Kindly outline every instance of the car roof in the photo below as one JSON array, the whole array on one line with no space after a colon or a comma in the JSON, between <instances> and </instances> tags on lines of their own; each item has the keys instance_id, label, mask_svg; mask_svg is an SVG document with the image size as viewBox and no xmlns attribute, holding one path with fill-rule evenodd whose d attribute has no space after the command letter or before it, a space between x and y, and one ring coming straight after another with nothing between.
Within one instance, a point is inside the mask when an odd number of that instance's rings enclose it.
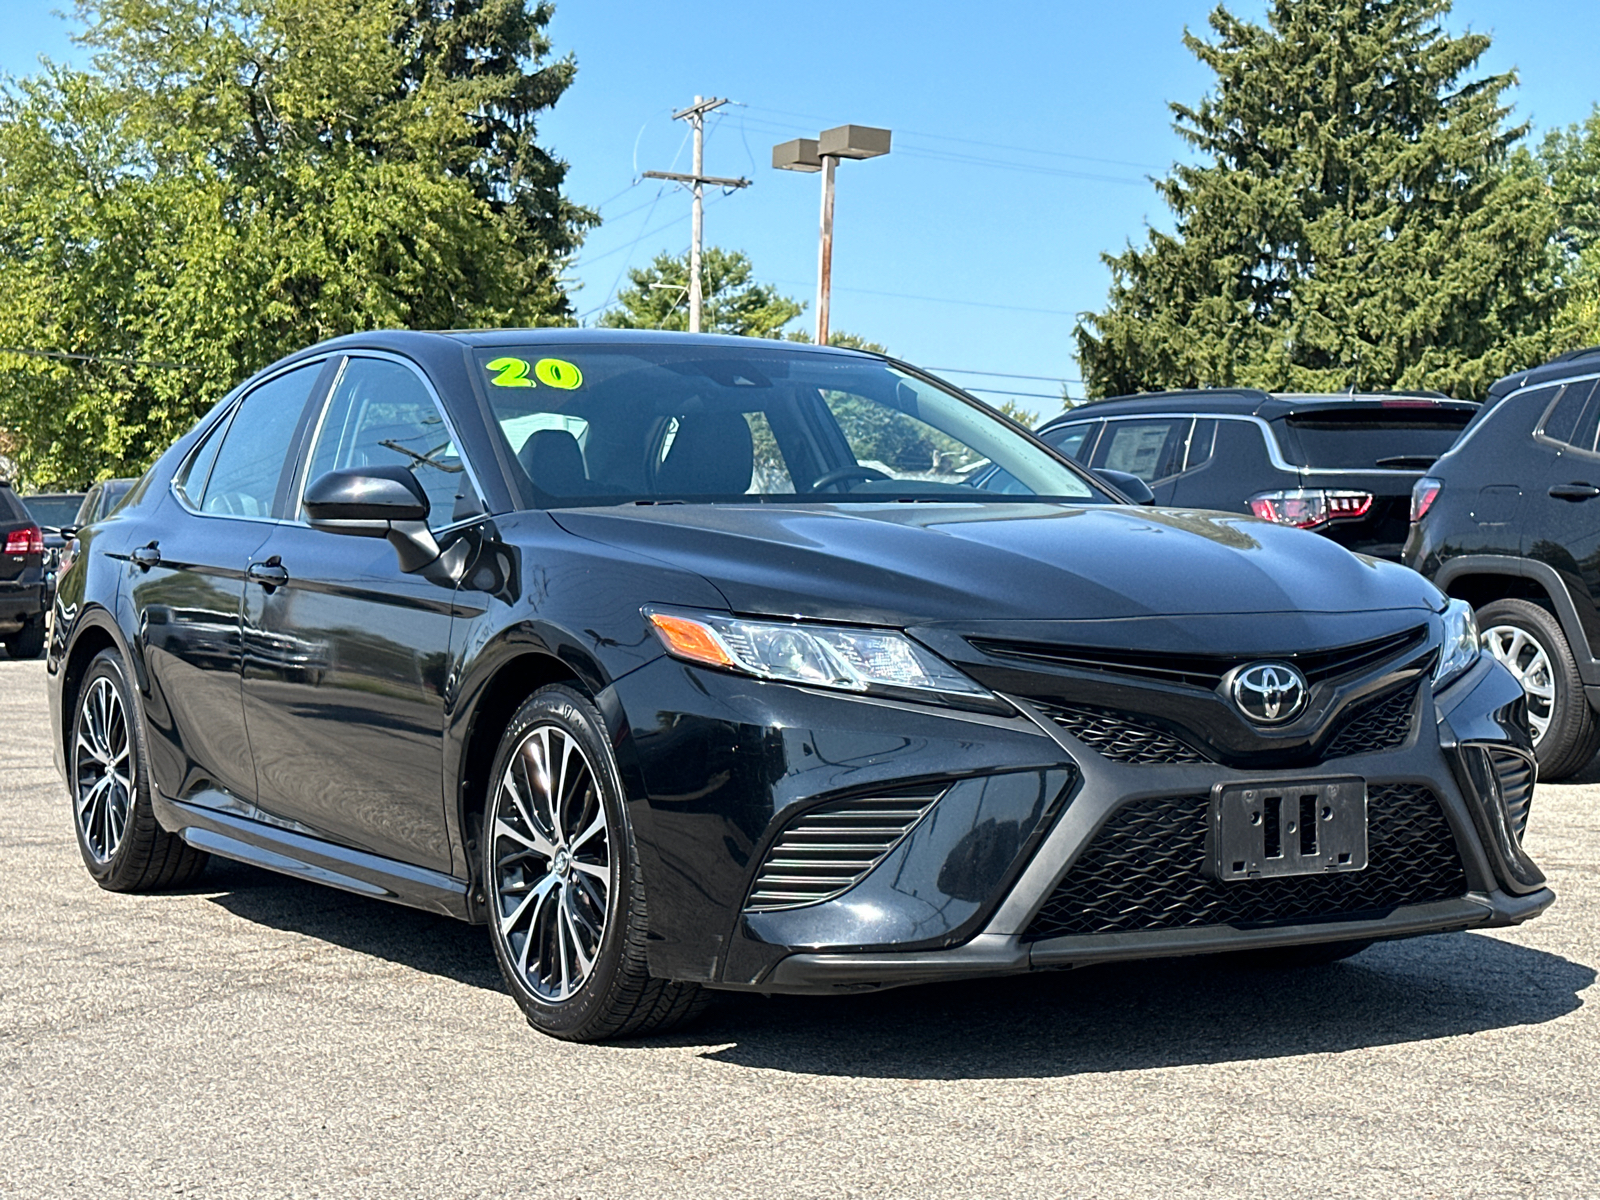
<instances>
[{"instance_id":1,"label":"car roof","mask_svg":"<svg viewBox=\"0 0 1600 1200\"><path fill-rule=\"evenodd\" d=\"M1557 356L1542 365L1513 373L1504 377L1491 386L1489 394L1492 399L1526 387L1565 378L1575 373L1600 373L1600 345L1570 351Z\"/></svg>"},{"instance_id":2,"label":"car roof","mask_svg":"<svg viewBox=\"0 0 1600 1200\"><path fill-rule=\"evenodd\" d=\"M1113 416L1177 413L1209 413L1258 417L1268 420L1309 412L1347 410L1353 407L1426 408L1457 410L1469 415L1478 409L1477 402L1454 399L1433 391L1345 393L1272 393L1255 389L1231 388L1209 388L1155 392L1091 401L1058 416L1040 428Z\"/></svg>"},{"instance_id":3,"label":"car roof","mask_svg":"<svg viewBox=\"0 0 1600 1200\"><path fill-rule=\"evenodd\" d=\"M488 347L547 344L602 346L607 345L697 345L727 349L782 349L823 355L884 357L847 347L817 346L807 343L717 334L690 334L676 331L560 327L510 328L425 331L405 330L379 330L341 336L306 348L294 357L333 350L367 348L392 350L404 353L425 353L447 347Z\"/></svg>"}]
</instances>

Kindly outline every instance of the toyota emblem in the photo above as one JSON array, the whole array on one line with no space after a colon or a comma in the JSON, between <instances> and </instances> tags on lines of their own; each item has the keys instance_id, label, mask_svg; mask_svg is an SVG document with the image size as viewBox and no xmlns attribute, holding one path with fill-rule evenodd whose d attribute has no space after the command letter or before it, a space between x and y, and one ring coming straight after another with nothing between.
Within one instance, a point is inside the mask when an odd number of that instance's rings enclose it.
<instances>
[{"instance_id":1,"label":"toyota emblem","mask_svg":"<svg viewBox=\"0 0 1600 1200\"><path fill-rule=\"evenodd\" d=\"M1308 687L1304 677L1297 669L1286 664L1266 662L1251 665L1237 672L1231 685L1232 699L1241 712L1252 721L1259 724L1278 724L1291 720L1301 712L1307 701Z\"/></svg>"}]
</instances>

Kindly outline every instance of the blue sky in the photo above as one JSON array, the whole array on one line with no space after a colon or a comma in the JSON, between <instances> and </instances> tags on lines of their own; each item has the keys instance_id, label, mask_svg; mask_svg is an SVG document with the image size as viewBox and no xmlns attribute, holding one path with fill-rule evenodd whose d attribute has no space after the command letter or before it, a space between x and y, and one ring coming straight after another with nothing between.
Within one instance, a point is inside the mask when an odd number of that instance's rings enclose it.
<instances>
[{"instance_id":1,"label":"blue sky","mask_svg":"<svg viewBox=\"0 0 1600 1200\"><path fill-rule=\"evenodd\" d=\"M578 81L543 122L540 139L572 164L568 190L577 201L600 208L606 224L592 233L575 269L577 308L591 323L630 267L687 247L689 203L683 192L635 177L642 169L689 169L684 126L669 115L699 94L736 100L709 123L706 168L710 174L751 177L755 186L707 204L706 241L750 253L760 277L809 302L815 289L818 177L771 170L771 144L848 122L893 128L895 150L886 158L840 166L838 186L833 325L885 342L899 356L947 371L961 383L1052 395L1078 376L1071 333L1076 313L1102 305L1108 280L1099 252L1119 249L1166 215L1146 177L1162 173L1184 149L1171 127L1168 101L1196 101L1212 80L1180 43L1184 25L1203 31L1211 6L1201 0L1145 0L1117 5L1074 1L969 3L814 0L804 5L701 0L692 6L649 0L559 1L551 30L558 52L577 55ZM1459 0L1446 26L1494 36L1485 71L1520 70L1515 111L1538 132L1584 119L1600 95L1592 48L1600 43L1600 5L1578 0ZM0 0L0 71L30 73L39 54L71 59L68 26L44 3ZM1022 396L1019 402L1044 414L1056 410L1053 399ZM1232 11L1259 18L1265 3L1241 0ZM1041 381L966 374L965 370L1044 376Z\"/></svg>"}]
</instances>

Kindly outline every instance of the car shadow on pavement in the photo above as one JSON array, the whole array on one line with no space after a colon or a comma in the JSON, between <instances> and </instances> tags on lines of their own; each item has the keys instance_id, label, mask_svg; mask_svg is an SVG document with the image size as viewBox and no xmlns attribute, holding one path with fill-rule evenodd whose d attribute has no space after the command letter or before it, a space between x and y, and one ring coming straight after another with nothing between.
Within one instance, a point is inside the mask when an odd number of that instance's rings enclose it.
<instances>
[{"instance_id":1,"label":"car shadow on pavement","mask_svg":"<svg viewBox=\"0 0 1600 1200\"><path fill-rule=\"evenodd\" d=\"M230 913L257 924L310 937L424 972L490 990L505 991L486 931L451 918L356 895L214 856L202 877L186 892L205 896Z\"/></svg>"},{"instance_id":2,"label":"car shadow on pavement","mask_svg":"<svg viewBox=\"0 0 1600 1200\"><path fill-rule=\"evenodd\" d=\"M1381 944L1350 960L1322 967L1283 969L1244 966L1221 958L1161 960L841 997L721 997L704 1019L675 1037L652 1040L687 1045L730 1044L706 1051L705 1058L750 1067L812 1074L915 1079L1037 1078L1325 1053L1427 1040L1554 1020L1578 1008L1597 971L1559 956L1466 932Z\"/></svg>"},{"instance_id":3,"label":"car shadow on pavement","mask_svg":"<svg viewBox=\"0 0 1600 1200\"><path fill-rule=\"evenodd\" d=\"M1225 957L1163 960L833 997L801 997L719 992L704 1017L677 1033L614 1044L617 1050L699 1046L707 1059L745 1067L823 1075L918 1079L1050 1077L1346 1051L1548 1022L1578 1009L1597 974L1592 967L1491 936L1461 933L1379 944L1353 959L1320 968L1274 969L1239 964ZM204 895L238 917L484 989L505 991L484 931L452 920L215 858L190 893Z\"/></svg>"}]
</instances>

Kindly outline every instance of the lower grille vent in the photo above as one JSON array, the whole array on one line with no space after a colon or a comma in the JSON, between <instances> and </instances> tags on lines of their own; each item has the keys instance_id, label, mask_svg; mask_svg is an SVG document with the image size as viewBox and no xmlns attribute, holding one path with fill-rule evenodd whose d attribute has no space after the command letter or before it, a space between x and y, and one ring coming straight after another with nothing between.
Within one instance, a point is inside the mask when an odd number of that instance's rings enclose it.
<instances>
[{"instance_id":1,"label":"lower grille vent","mask_svg":"<svg viewBox=\"0 0 1600 1200\"><path fill-rule=\"evenodd\" d=\"M1033 920L1024 937L1035 939L1072 935L1206 926L1279 924L1381 912L1400 906L1457 898L1465 894L1468 885L1454 839L1434 794L1421 786L1380 785L1369 789L1369 865L1364 871L1220 883L1204 874L1209 797L1201 796L1139 800L1123 806L1099 832Z\"/></svg>"},{"instance_id":2,"label":"lower grille vent","mask_svg":"<svg viewBox=\"0 0 1600 1200\"><path fill-rule=\"evenodd\" d=\"M1323 755L1325 759L1387 750L1402 745L1411 733L1417 688L1412 685L1374 701L1369 702L1348 718Z\"/></svg>"},{"instance_id":3,"label":"lower grille vent","mask_svg":"<svg viewBox=\"0 0 1600 1200\"><path fill-rule=\"evenodd\" d=\"M1535 774L1532 764L1521 755L1491 749L1490 754L1513 833L1520 844L1527 827L1534 790Z\"/></svg>"},{"instance_id":4,"label":"lower grille vent","mask_svg":"<svg viewBox=\"0 0 1600 1200\"><path fill-rule=\"evenodd\" d=\"M756 912L793 908L829 900L847 891L888 855L942 795L944 788L874 797L860 797L834 802L807 812L784 829L763 860L744 910Z\"/></svg>"},{"instance_id":5,"label":"lower grille vent","mask_svg":"<svg viewBox=\"0 0 1600 1200\"><path fill-rule=\"evenodd\" d=\"M1212 761L1207 757L1163 730L1118 712L1083 706L1057 704L1034 700L1039 710L1073 736L1103 756L1114 761L1139 764L1196 764Z\"/></svg>"}]
</instances>

